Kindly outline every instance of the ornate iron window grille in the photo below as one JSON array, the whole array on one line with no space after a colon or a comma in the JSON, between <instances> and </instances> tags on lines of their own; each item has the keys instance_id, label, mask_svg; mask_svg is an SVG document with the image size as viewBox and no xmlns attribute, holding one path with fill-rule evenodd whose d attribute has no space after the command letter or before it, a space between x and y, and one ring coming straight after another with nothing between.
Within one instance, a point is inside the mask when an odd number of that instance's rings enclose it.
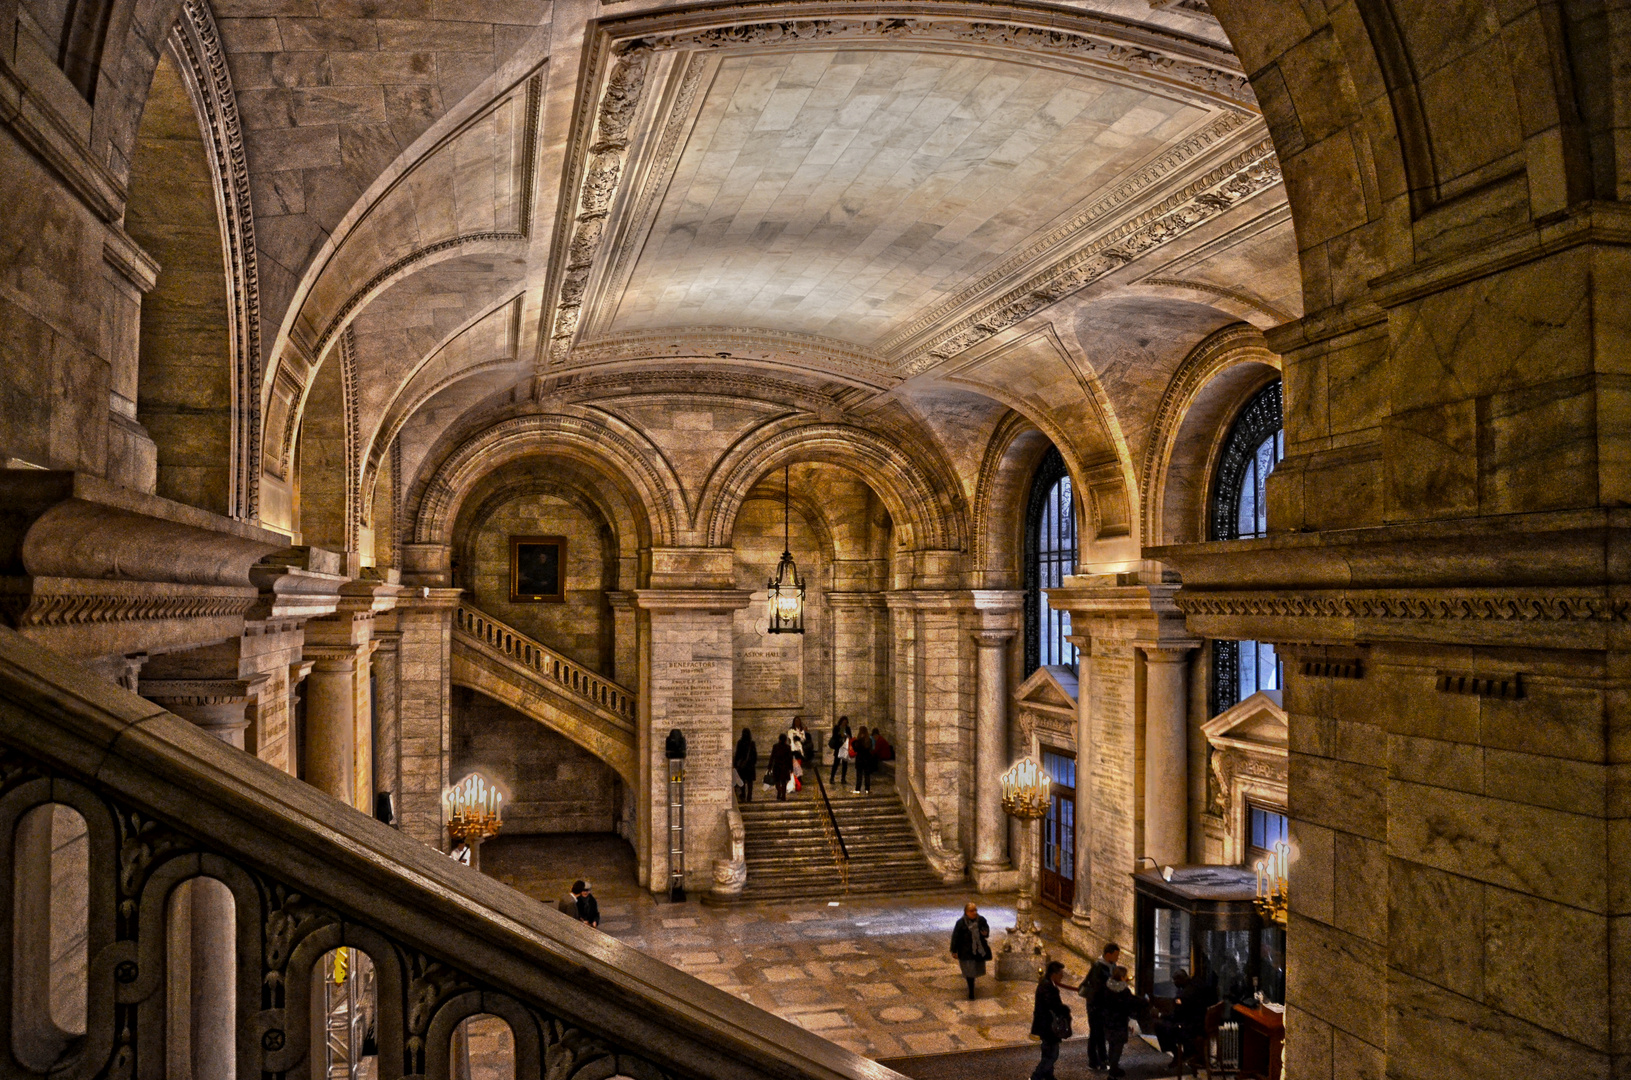
<instances>
[{"instance_id":1,"label":"ornate iron window grille","mask_svg":"<svg viewBox=\"0 0 1631 1080\"><path fill-rule=\"evenodd\" d=\"M1221 455L1213 488L1209 540L1220 541L1240 539L1239 516L1243 482L1259 448L1266 440L1280 432L1283 426L1282 381L1276 380L1256 393L1239 413L1230 432Z\"/></svg>"}]
</instances>

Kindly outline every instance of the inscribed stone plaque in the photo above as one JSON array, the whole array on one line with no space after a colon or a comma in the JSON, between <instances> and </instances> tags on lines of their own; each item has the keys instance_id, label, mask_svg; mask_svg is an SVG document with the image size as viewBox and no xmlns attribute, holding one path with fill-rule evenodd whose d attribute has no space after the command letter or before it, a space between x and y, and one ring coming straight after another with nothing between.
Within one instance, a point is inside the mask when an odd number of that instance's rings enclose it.
<instances>
[{"instance_id":1,"label":"inscribed stone plaque","mask_svg":"<svg viewBox=\"0 0 1631 1080\"><path fill-rule=\"evenodd\" d=\"M735 612L733 626L734 648L734 703L737 708L803 708L803 634L772 634L768 632L767 591L753 592L752 602L745 608Z\"/></svg>"}]
</instances>

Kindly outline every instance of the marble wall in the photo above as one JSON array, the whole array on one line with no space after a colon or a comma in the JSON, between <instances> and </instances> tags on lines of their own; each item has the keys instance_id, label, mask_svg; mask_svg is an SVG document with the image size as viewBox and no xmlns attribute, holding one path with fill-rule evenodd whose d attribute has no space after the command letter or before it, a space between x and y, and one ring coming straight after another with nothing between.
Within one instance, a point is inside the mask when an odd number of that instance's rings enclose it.
<instances>
[{"instance_id":1,"label":"marble wall","mask_svg":"<svg viewBox=\"0 0 1631 1080\"><path fill-rule=\"evenodd\" d=\"M620 780L605 762L533 719L464 687L454 687L452 695L450 775L455 782L476 770L509 791L503 814L505 835L561 833L607 833L616 831L623 798Z\"/></svg>"}]
</instances>

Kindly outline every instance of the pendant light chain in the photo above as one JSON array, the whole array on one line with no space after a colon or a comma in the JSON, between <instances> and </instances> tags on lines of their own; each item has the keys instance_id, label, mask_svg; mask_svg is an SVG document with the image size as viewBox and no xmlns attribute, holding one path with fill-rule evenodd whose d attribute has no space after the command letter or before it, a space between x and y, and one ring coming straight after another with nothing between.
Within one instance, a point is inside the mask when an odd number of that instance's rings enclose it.
<instances>
[{"instance_id":1,"label":"pendant light chain","mask_svg":"<svg viewBox=\"0 0 1631 1080\"><path fill-rule=\"evenodd\" d=\"M803 611L806 584L801 579L790 549L790 463L784 466L784 550L778 563L775 577L768 582L768 632L773 634L790 633L804 634Z\"/></svg>"}]
</instances>

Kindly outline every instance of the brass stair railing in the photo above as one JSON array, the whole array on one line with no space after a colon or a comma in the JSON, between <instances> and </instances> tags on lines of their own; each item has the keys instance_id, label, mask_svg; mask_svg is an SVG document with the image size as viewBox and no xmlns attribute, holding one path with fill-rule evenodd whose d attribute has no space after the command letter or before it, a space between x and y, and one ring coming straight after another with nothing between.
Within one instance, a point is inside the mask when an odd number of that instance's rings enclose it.
<instances>
[{"instance_id":1,"label":"brass stair railing","mask_svg":"<svg viewBox=\"0 0 1631 1080\"><path fill-rule=\"evenodd\" d=\"M825 811L825 816L820 817L835 863L840 875L843 892L847 894L849 887L849 854L821 775L822 763L818 754L814 769L817 784Z\"/></svg>"}]
</instances>

